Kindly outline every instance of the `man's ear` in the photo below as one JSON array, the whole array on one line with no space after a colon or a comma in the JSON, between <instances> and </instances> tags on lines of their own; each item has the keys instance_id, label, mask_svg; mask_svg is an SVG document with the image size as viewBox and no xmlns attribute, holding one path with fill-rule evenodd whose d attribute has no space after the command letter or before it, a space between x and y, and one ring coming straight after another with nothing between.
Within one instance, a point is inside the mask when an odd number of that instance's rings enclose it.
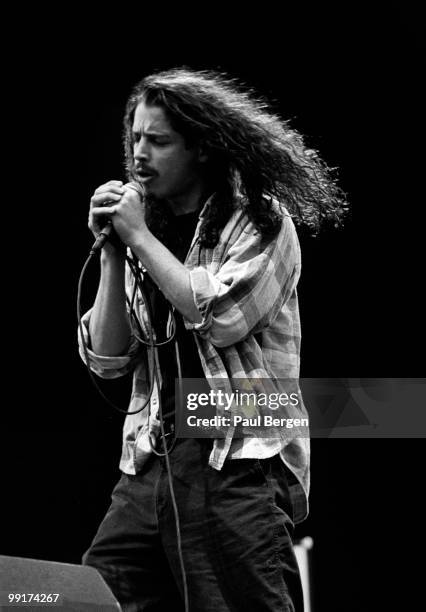
<instances>
[{"instance_id":1,"label":"man's ear","mask_svg":"<svg viewBox=\"0 0 426 612\"><path fill-rule=\"evenodd\" d=\"M202 163L204 163L208 161L209 157L205 146L201 143L198 146L198 161Z\"/></svg>"}]
</instances>

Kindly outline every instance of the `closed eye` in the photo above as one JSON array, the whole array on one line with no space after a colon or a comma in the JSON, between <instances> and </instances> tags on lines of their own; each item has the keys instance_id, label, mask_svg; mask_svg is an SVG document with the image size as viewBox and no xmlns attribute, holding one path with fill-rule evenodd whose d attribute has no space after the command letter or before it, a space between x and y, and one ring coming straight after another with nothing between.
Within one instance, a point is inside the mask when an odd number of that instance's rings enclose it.
<instances>
[{"instance_id":1,"label":"closed eye","mask_svg":"<svg viewBox=\"0 0 426 612\"><path fill-rule=\"evenodd\" d=\"M155 137L148 137L151 141L154 144L158 146L164 146L171 143L170 142L170 141Z\"/></svg>"},{"instance_id":2,"label":"closed eye","mask_svg":"<svg viewBox=\"0 0 426 612\"><path fill-rule=\"evenodd\" d=\"M165 146L169 144L170 144L170 140L166 140L155 137L149 137L148 135L147 139L150 143L156 146ZM133 135L133 145L139 144L138 143L140 139L140 135Z\"/></svg>"}]
</instances>

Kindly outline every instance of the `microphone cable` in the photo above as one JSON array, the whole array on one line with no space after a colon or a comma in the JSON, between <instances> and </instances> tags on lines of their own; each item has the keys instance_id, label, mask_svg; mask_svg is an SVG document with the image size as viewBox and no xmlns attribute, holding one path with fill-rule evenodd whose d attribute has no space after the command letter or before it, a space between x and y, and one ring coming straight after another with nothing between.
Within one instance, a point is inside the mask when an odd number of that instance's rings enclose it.
<instances>
[{"instance_id":1,"label":"microphone cable","mask_svg":"<svg viewBox=\"0 0 426 612\"><path fill-rule=\"evenodd\" d=\"M87 344L84 337L81 309L81 300L83 281L89 264L107 240L112 229L112 223L108 222L106 229L99 234L83 266L79 277L77 293L77 314L78 328L83 349L85 365L91 380L94 386L104 401L115 410L127 416L141 412L150 402L154 387L154 382L157 383L159 406L158 414L164 453L157 452L149 430L150 409L148 412L148 438L151 449L154 454L165 459L168 481L175 521L179 561L182 577L185 612L189 612L189 602L187 578L183 556L180 520L173 484L173 478L169 455L177 442L175 435L169 449L167 443L162 408L159 373L156 364L156 352L160 346L164 346L174 340L178 379L179 399L179 406L182 405L183 390L182 385L182 370L178 342L176 338L176 323L174 315L174 307L170 308L171 328L170 334L165 341L156 343L150 301L146 294L140 268L139 261L133 252L131 257L125 256L134 280L134 284L130 303L126 295L126 301L129 308L129 315L132 332L138 341L147 347L149 368L148 373L150 385L147 397L143 404L139 409L132 411L124 410L119 407L106 396L100 388L90 367L90 358ZM146 332L148 340L143 340L143 323L134 307L136 296L138 289L144 303L148 321Z\"/></svg>"},{"instance_id":2,"label":"microphone cable","mask_svg":"<svg viewBox=\"0 0 426 612\"><path fill-rule=\"evenodd\" d=\"M189 612L189 604L187 580L183 556L179 514L174 490L172 473L169 455L172 451L176 443L176 436L174 436L170 449L167 444L162 408L161 391L158 395L159 407L158 413L160 422L161 438L163 443L164 453L158 452L154 445L150 433L148 438L152 452L159 457L164 457L166 465L170 494L174 513L178 548L179 561L182 575L185 611ZM153 318L150 301L147 297L143 287L143 282L139 265L139 261L132 252L133 261L128 257L127 260L135 280L135 287L138 285L144 300L148 321L148 325L151 331L150 338L154 336ZM178 342L175 336L176 332L176 324L173 307L169 311L172 323L172 331L170 336L164 342L156 343L155 347L162 346L174 340L179 390L179 408L182 404L182 372ZM157 384L157 388L160 389L159 373L154 363L155 376ZM148 411L148 433L149 431L149 425L150 411ZM148 344L141 337L140 339L144 344ZM133 290L132 302L136 293ZM133 313L133 303L131 310Z\"/></svg>"}]
</instances>

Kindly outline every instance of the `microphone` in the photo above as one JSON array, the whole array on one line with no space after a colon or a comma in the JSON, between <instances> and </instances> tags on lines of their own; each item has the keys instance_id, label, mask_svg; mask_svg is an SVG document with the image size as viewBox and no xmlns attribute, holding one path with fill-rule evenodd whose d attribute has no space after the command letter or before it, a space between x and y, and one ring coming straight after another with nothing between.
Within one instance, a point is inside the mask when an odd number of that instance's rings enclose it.
<instances>
[{"instance_id":1,"label":"microphone","mask_svg":"<svg viewBox=\"0 0 426 612\"><path fill-rule=\"evenodd\" d=\"M95 253L101 250L109 238L111 233L113 230L113 225L111 220L109 219L98 235L94 243L91 248L90 252Z\"/></svg>"}]
</instances>

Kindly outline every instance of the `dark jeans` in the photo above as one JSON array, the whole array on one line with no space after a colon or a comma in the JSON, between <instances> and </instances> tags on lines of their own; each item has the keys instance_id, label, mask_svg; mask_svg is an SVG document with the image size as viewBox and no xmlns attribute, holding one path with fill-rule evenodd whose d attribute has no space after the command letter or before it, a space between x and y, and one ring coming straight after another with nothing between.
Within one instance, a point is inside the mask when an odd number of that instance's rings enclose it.
<instances>
[{"instance_id":1,"label":"dark jeans","mask_svg":"<svg viewBox=\"0 0 426 612\"><path fill-rule=\"evenodd\" d=\"M300 579L291 539L293 531L292 514L285 468L278 456L266 460L250 459L228 460L220 472L207 465L212 441L206 440L180 439L170 456L181 531L183 556L187 578L190 612L259 612L304 611ZM165 460L153 456L137 476L123 474L112 494L112 503L83 561L99 570L126 612L184 610L174 514L170 496Z\"/></svg>"}]
</instances>

